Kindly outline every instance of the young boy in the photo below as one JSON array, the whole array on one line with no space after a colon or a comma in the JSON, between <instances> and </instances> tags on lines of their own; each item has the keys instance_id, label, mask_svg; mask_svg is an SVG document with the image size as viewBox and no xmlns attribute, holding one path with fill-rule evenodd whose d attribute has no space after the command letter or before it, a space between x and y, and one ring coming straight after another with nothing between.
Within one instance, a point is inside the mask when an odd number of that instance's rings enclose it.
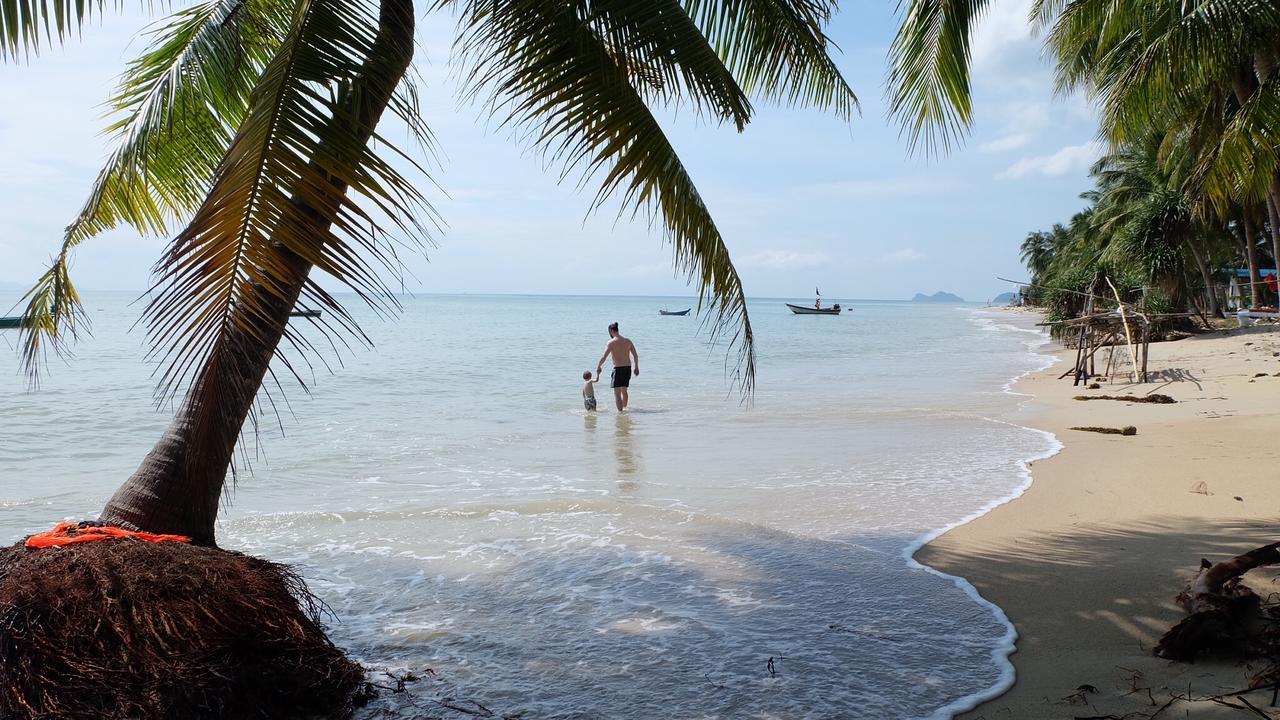
<instances>
[{"instance_id":1,"label":"young boy","mask_svg":"<svg viewBox=\"0 0 1280 720\"><path fill-rule=\"evenodd\" d=\"M592 374L589 370L583 372L584 385L582 391L584 406L587 411L597 411L597 402L595 397L593 385L599 381L599 376L592 380Z\"/></svg>"}]
</instances>

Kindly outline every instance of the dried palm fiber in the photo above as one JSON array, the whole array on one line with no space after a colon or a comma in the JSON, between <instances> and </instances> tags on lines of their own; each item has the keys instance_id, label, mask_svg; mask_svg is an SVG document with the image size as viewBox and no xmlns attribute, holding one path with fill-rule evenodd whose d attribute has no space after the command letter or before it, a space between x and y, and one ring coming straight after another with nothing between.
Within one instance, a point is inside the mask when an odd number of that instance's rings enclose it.
<instances>
[{"instance_id":1,"label":"dried palm fiber","mask_svg":"<svg viewBox=\"0 0 1280 720\"><path fill-rule=\"evenodd\" d=\"M338 717L346 714L363 683L363 671L328 640L320 623L321 607L299 577L287 567L238 553L177 542L155 543L124 539L34 550L18 545L0 549L0 717L6 720L157 719Z\"/></svg>"}]
</instances>

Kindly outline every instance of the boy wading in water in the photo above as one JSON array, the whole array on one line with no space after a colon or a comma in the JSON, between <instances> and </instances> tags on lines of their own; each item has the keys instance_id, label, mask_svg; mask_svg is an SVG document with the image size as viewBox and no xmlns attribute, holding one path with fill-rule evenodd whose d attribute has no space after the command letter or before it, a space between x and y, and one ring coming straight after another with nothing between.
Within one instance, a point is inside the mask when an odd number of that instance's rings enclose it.
<instances>
[{"instance_id":1,"label":"boy wading in water","mask_svg":"<svg viewBox=\"0 0 1280 720\"><path fill-rule=\"evenodd\" d=\"M594 391L594 384L599 381L598 373L595 379L592 379L592 375L589 370L583 372L584 385L582 391L584 407L587 411L597 411L597 403Z\"/></svg>"},{"instance_id":2,"label":"boy wading in water","mask_svg":"<svg viewBox=\"0 0 1280 720\"><path fill-rule=\"evenodd\" d=\"M614 390L616 405L619 411L625 410L629 402L628 389L631 376L639 376L638 353L633 342L619 333L618 323L613 322L608 327L610 338L597 366L596 372L599 376L606 358L611 358L613 369L611 386Z\"/></svg>"}]
</instances>

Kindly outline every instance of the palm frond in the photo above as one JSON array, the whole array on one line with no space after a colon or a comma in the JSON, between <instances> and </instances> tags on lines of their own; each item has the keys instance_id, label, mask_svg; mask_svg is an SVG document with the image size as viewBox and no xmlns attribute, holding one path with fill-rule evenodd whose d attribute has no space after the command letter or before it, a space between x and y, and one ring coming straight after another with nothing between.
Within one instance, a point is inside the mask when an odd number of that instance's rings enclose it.
<instances>
[{"instance_id":1,"label":"palm frond","mask_svg":"<svg viewBox=\"0 0 1280 720\"><path fill-rule=\"evenodd\" d=\"M493 92L492 106L503 111L505 122L531 129L534 141L569 168L580 167L586 176L604 175L595 204L619 194L624 207L655 213L673 246L677 270L698 282L701 299L713 317L713 335L728 331L730 346L739 348L737 375L741 388L749 394L754 382L754 342L744 291L721 235L685 167L644 100L643 79L634 76L631 63L607 37L589 10L609 3L547 3L536 0L474 0L463 9L460 46L474 68L470 77ZM685 88L698 88L705 80L689 80ZM682 72L697 72L697 66L686 66Z\"/></svg>"},{"instance_id":2,"label":"palm frond","mask_svg":"<svg viewBox=\"0 0 1280 720\"><path fill-rule=\"evenodd\" d=\"M763 98L793 105L829 109L847 121L859 110L859 101L831 57L835 45L824 33L837 8L835 0L683 0L689 15L694 18L724 63L747 92Z\"/></svg>"},{"instance_id":3,"label":"palm frond","mask_svg":"<svg viewBox=\"0 0 1280 720\"><path fill-rule=\"evenodd\" d=\"M75 337L75 331L59 333L60 325L88 321L79 316L68 268L73 249L89 238L124 223L144 234L164 234L171 219L189 216L201 202L219 162L243 116L252 87L286 31L293 11L291 0L212 0L179 12L149 30L152 42L142 55L130 63L108 105L115 118L105 132L115 137L115 147L97 178L82 210L64 232L61 248L52 265L27 296L21 340L26 371L35 381L46 344L59 351L61 342Z\"/></svg>"},{"instance_id":4,"label":"palm frond","mask_svg":"<svg viewBox=\"0 0 1280 720\"><path fill-rule=\"evenodd\" d=\"M55 41L60 43L73 33L78 33L86 22L96 13L101 15L107 8L106 0L4 0L0 5L0 60L8 61L39 53L43 45L52 45ZM111 8L118 9L124 4L119 0L113 0Z\"/></svg>"},{"instance_id":5,"label":"palm frond","mask_svg":"<svg viewBox=\"0 0 1280 720\"><path fill-rule=\"evenodd\" d=\"M426 242L429 233L416 214L430 207L416 187L370 147L369 141L398 152L373 130L384 107L402 107L390 101L412 53L411 47L380 45L379 5L369 0L301 0L288 33L251 93L246 116L216 171L209 194L157 266L155 294L144 315L161 367L160 397L171 396L200 376L199 392L212 396L252 379L237 376L246 344L258 343L274 351L279 331L298 297L324 309L349 331L360 332L345 307L306 276L312 266L338 279L377 310L392 310L398 302L380 277L379 269L399 269L391 234ZM218 403L206 396L201 406L217 413ZM286 329L286 337L303 347L306 341ZM387 88L384 98L371 95L368 87Z\"/></svg>"},{"instance_id":6,"label":"palm frond","mask_svg":"<svg viewBox=\"0 0 1280 720\"><path fill-rule=\"evenodd\" d=\"M966 133L972 121L971 89L970 84L971 39L975 23L987 6L989 0L911 0L891 47L888 86L889 114L897 118L913 152L922 145L927 156L948 150Z\"/></svg>"},{"instance_id":7,"label":"palm frond","mask_svg":"<svg viewBox=\"0 0 1280 720\"><path fill-rule=\"evenodd\" d=\"M1272 180L1280 171L1280 110L1280 74L1273 72L1243 104L1223 130L1219 147L1209 172L1215 174L1227 174L1238 179L1237 196L1244 201L1255 201L1261 199L1270 187Z\"/></svg>"}]
</instances>

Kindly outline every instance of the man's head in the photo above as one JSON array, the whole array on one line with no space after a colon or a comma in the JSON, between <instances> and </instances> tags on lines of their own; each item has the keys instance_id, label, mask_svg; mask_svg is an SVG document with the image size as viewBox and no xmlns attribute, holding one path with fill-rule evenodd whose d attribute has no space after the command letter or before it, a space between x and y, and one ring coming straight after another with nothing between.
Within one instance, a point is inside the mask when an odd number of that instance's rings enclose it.
<instances>
[{"instance_id":1,"label":"man's head","mask_svg":"<svg viewBox=\"0 0 1280 720\"><path fill-rule=\"evenodd\" d=\"M613 322L608 326L608 330L610 337L617 337L619 334L619 327L617 322Z\"/></svg>"}]
</instances>

